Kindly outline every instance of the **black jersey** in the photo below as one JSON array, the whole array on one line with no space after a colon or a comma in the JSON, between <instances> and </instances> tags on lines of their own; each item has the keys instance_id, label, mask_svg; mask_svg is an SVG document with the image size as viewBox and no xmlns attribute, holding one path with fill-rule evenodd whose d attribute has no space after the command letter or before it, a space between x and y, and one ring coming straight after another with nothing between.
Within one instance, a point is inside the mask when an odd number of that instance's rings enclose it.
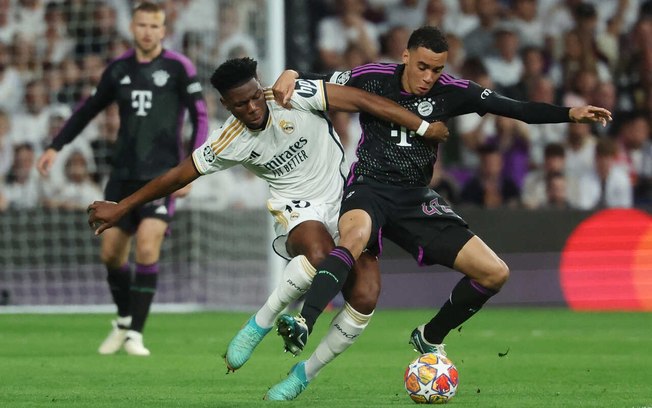
<instances>
[{"instance_id":1,"label":"black jersey","mask_svg":"<svg viewBox=\"0 0 652 408\"><path fill-rule=\"evenodd\" d=\"M405 66L401 64L372 63L355 68L350 71L321 75L301 74L302 77L317 77L339 84L356 87L392 100L429 122L438 121L445 121L452 117L473 112L483 115L489 113L515 118L530 123L552 123L569 121L568 113L569 109L542 103L522 102L507 98L468 80L458 79L444 72L427 95L419 96L403 91L401 84L401 79ZM377 118L365 112L360 112L360 121L362 133L357 150L358 161L352 165L348 183L370 177L382 183L399 185L426 186L430 182L436 157L436 144L428 142L405 128Z\"/></svg>"},{"instance_id":2,"label":"black jersey","mask_svg":"<svg viewBox=\"0 0 652 408\"><path fill-rule=\"evenodd\" d=\"M138 63L133 49L110 63L104 72L94 94L81 104L54 139L51 147L58 150L75 138L92 119L112 102L117 102L119 108L120 126L111 161L112 167L112 178L118 180L150 180L177 165L189 152L183 152L181 131L186 108L189 112L193 128L190 152L205 142L208 128L206 106L201 93L201 86L196 77L196 69L187 57L166 49L149 63Z\"/></svg>"}]
</instances>

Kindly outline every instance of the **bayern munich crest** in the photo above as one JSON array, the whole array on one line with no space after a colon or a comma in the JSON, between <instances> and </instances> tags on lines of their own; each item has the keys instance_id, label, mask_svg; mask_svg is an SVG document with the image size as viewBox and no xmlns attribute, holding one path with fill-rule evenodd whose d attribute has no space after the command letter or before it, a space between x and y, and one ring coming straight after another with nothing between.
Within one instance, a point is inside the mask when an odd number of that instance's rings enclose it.
<instances>
[{"instance_id":1,"label":"bayern munich crest","mask_svg":"<svg viewBox=\"0 0 652 408\"><path fill-rule=\"evenodd\" d=\"M160 87L164 86L167 82L170 76L166 71L162 70L157 70L159 71L155 71L152 75L155 86L156 85Z\"/></svg>"},{"instance_id":2,"label":"bayern munich crest","mask_svg":"<svg viewBox=\"0 0 652 408\"><path fill-rule=\"evenodd\" d=\"M427 116L431 115L434 109L432 104L430 100L425 100L421 102L420 102L417 108L420 115L423 116Z\"/></svg>"}]
</instances>

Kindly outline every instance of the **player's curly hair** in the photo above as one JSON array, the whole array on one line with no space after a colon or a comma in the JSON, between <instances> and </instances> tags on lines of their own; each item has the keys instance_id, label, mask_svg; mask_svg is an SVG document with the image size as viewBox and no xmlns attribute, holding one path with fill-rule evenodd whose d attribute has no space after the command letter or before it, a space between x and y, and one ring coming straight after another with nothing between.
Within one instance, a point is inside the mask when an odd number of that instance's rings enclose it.
<instances>
[{"instance_id":1,"label":"player's curly hair","mask_svg":"<svg viewBox=\"0 0 652 408\"><path fill-rule=\"evenodd\" d=\"M218 67L211 76L210 81L213 87L219 91L223 95L227 91L243 84L253 78L257 78L257 61L247 57L241 58L229 59Z\"/></svg>"},{"instance_id":2,"label":"player's curly hair","mask_svg":"<svg viewBox=\"0 0 652 408\"><path fill-rule=\"evenodd\" d=\"M431 26L424 26L414 30L408 41L407 48L411 50L415 50L419 47L427 48L436 53L440 53L448 51L448 43L444 34L438 28Z\"/></svg>"}]
</instances>

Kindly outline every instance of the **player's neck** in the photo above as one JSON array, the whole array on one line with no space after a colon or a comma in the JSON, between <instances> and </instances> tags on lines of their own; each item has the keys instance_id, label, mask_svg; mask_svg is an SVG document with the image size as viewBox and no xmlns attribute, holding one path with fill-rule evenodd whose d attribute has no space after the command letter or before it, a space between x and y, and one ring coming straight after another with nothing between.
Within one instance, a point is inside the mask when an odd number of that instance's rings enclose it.
<instances>
[{"instance_id":1,"label":"player's neck","mask_svg":"<svg viewBox=\"0 0 652 408\"><path fill-rule=\"evenodd\" d=\"M163 50L162 45L160 45L152 50L146 51L141 49L137 47L135 49L136 56L136 60L140 63L146 63L150 62L156 58L161 54Z\"/></svg>"},{"instance_id":2,"label":"player's neck","mask_svg":"<svg viewBox=\"0 0 652 408\"><path fill-rule=\"evenodd\" d=\"M405 72L403 72L403 74L401 76L401 85L402 91L412 94L415 94L409 86L409 82L407 76Z\"/></svg>"}]
</instances>

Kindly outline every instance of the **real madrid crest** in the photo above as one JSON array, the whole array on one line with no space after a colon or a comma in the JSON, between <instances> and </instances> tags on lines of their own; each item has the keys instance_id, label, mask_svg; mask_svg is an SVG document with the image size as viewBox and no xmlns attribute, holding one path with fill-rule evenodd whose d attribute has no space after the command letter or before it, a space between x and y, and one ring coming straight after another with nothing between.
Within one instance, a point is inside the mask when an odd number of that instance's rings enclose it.
<instances>
[{"instance_id":1,"label":"real madrid crest","mask_svg":"<svg viewBox=\"0 0 652 408\"><path fill-rule=\"evenodd\" d=\"M285 120L281 120L280 122L280 126L283 131L287 134L290 134L294 132L295 128L294 124L290 122Z\"/></svg>"},{"instance_id":2,"label":"real madrid crest","mask_svg":"<svg viewBox=\"0 0 652 408\"><path fill-rule=\"evenodd\" d=\"M153 80L155 85L159 86L160 87L164 86L167 82L170 76L165 70L156 70L152 75Z\"/></svg>"},{"instance_id":3,"label":"real madrid crest","mask_svg":"<svg viewBox=\"0 0 652 408\"><path fill-rule=\"evenodd\" d=\"M419 114L422 116L426 117L432 114L433 110L434 110L433 105L430 100L424 100L419 103L419 104L417 108Z\"/></svg>"}]
</instances>

